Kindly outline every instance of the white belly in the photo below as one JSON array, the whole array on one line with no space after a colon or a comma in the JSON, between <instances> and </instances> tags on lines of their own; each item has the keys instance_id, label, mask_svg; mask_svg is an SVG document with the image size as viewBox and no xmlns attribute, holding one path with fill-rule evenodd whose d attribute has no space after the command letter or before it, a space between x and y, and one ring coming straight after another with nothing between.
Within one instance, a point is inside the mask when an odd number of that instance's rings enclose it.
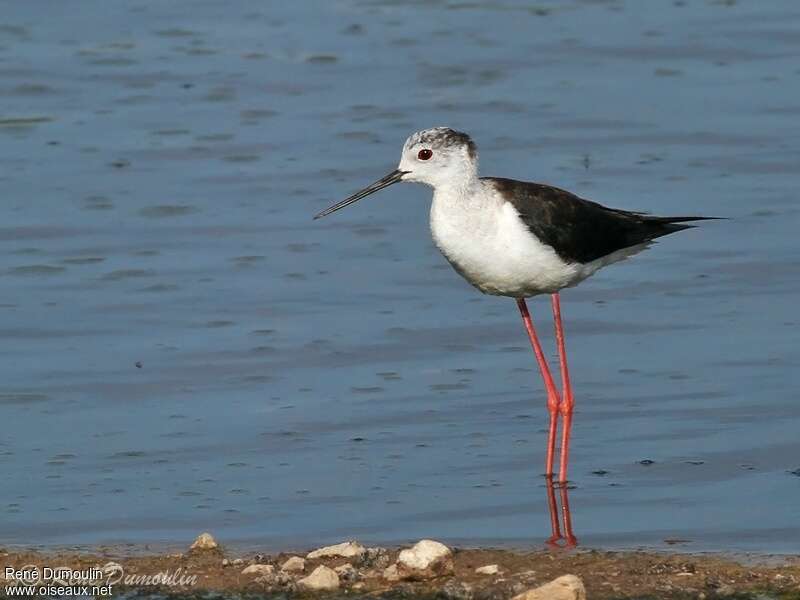
<instances>
[{"instance_id":1,"label":"white belly","mask_svg":"<svg viewBox=\"0 0 800 600\"><path fill-rule=\"evenodd\" d=\"M431 207L430 224L434 242L453 267L468 281L484 293L516 297L528 297L539 294L556 292L560 289L577 284L603 265L583 265L579 263L565 263L553 249L540 242L520 219L514 207L498 198L492 198L488 189L482 201L469 206L453 197L437 192Z\"/></svg>"}]
</instances>

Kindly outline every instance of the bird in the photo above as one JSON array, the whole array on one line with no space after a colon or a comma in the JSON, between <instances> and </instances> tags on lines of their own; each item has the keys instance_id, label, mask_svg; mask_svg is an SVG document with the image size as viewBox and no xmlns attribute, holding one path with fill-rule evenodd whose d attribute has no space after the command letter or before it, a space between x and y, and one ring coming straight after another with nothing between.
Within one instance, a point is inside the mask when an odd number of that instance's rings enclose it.
<instances>
[{"instance_id":1,"label":"bird","mask_svg":"<svg viewBox=\"0 0 800 600\"><path fill-rule=\"evenodd\" d=\"M316 214L318 220L398 182L422 183L434 189L430 212L430 229L434 243L457 273L482 293L515 299L544 383L549 421L544 475L552 479L559 419L561 423L558 484L567 485L570 439L575 402L568 366L559 292L580 283L602 268L625 259L645 249L658 238L691 228L691 222L719 218L702 216L654 216L646 213L611 208L551 185L505 178L478 176L478 148L468 134L446 127L435 127L413 133L404 143L397 169L354 194ZM543 294L550 294L562 389L557 388L525 300Z\"/></svg>"}]
</instances>

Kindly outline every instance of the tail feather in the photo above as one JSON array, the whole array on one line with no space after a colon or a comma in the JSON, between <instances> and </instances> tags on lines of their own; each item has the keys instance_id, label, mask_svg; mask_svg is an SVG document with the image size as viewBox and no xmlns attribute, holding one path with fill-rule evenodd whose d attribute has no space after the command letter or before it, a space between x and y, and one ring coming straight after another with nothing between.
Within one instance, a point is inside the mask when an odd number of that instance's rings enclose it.
<instances>
[{"instance_id":1,"label":"tail feather","mask_svg":"<svg viewBox=\"0 0 800 600\"><path fill-rule=\"evenodd\" d=\"M668 217L647 216L645 219L650 222L662 223L666 224L687 222L705 220L725 220L725 217L692 216Z\"/></svg>"},{"instance_id":2,"label":"tail feather","mask_svg":"<svg viewBox=\"0 0 800 600\"><path fill-rule=\"evenodd\" d=\"M724 217L686 216L670 217L645 216L644 219L646 223L652 227L652 239L664 236L673 233L696 227L695 225L685 223L706 220L724 220Z\"/></svg>"}]
</instances>

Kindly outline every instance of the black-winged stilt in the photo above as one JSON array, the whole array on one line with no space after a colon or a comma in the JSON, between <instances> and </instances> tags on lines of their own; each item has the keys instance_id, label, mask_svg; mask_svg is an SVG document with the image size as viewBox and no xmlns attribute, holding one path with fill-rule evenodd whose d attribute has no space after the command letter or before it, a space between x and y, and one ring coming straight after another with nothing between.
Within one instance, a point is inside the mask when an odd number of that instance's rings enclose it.
<instances>
[{"instance_id":1,"label":"black-winged stilt","mask_svg":"<svg viewBox=\"0 0 800 600\"><path fill-rule=\"evenodd\" d=\"M661 217L605 207L561 189L537 183L478 176L477 147L467 134L443 126L413 133L405 142L398 168L378 181L316 215L315 219L325 216L377 191L400 181L424 183L434 189L430 215L431 232L435 244L457 272L484 293L515 298L544 381L550 418L545 474L552 477L558 417L563 418L558 482L566 483L574 399L569 375L561 316L559 290L579 283L603 267L628 257L644 249L656 238L692 227L683 223L715 217ZM551 294L551 298L562 383L559 395L524 299L544 293Z\"/></svg>"}]
</instances>

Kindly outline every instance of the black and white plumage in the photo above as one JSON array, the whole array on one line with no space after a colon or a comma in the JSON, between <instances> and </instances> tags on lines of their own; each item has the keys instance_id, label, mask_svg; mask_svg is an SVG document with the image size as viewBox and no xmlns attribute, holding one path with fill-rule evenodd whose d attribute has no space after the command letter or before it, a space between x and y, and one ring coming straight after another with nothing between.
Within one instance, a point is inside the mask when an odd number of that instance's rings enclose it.
<instances>
[{"instance_id":1,"label":"black and white plumage","mask_svg":"<svg viewBox=\"0 0 800 600\"><path fill-rule=\"evenodd\" d=\"M520 298L554 292L578 283L606 265L619 261L645 248L656 238L689 228L686 222L700 220L707 217L660 217L610 208L548 185L502 178L479 177L476 145L467 134L443 127L420 131L410 136L404 146L398 169L369 187L317 215L323 216L398 181L422 182L435 189L429 218L435 244L456 270L477 288L486 293Z\"/></svg>"},{"instance_id":2,"label":"black and white plumage","mask_svg":"<svg viewBox=\"0 0 800 600\"><path fill-rule=\"evenodd\" d=\"M657 238L693 227L683 224L690 221L705 220L709 217L659 217L642 213L610 208L595 202L581 198L565 190L547 185L502 178L481 178L494 184L499 193L513 205L531 232L546 244L553 248L564 261L587 263L624 249L650 243Z\"/></svg>"}]
</instances>

